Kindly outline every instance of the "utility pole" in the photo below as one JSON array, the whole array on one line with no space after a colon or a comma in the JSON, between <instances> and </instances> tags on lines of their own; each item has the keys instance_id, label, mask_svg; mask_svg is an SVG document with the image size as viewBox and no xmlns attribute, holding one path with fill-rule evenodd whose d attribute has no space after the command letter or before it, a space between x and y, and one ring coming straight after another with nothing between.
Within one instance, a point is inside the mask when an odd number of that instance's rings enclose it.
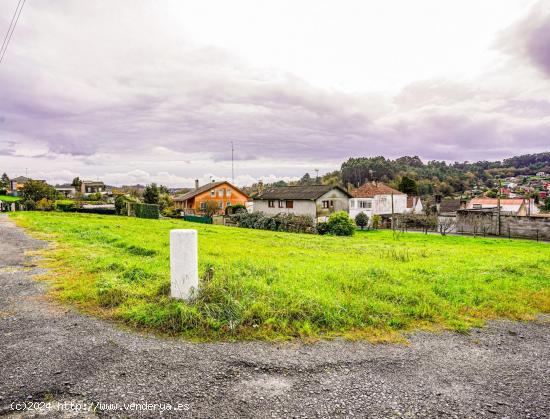
<instances>
[{"instance_id":1,"label":"utility pole","mask_svg":"<svg viewBox=\"0 0 550 419\"><path fill-rule=\"evenodd\" d=\"M499 187L497 197L497 235L500 236L501 232L501 197L502 185L502 181L503 180L499 179Z\"/></svg>"},{"instance_id":2,"label":"utility pole","mask_svg":"<svg viewBox=\"0 0 550 419\"><path fill-rule=\"evenodd\" d=\"M231 165L232 177L232 181L233 185L235 183L234 172L234 143L235 142L231 141Z\"/></svg>"},{"instance_id":3,"label":"utility pole","mask_svg":"<svg viewBox=\"0 0 550 419\"><path fill-rule=\"evenodd\" d=\"M395 194L391 193L391 210L392 214L391 218L392 230L395 230L394 213L394 195Z\"/></svg>"},{"instance_id":4,"label":"utility pole","mask_svg":"<svg viewBox=\"0 0 550 419\"><path fill-rule=\"evenodd\" d=\"M316 184L319 184L319 169L314 169L314 170L316 173Z\"/></svg>"}]
</instances>

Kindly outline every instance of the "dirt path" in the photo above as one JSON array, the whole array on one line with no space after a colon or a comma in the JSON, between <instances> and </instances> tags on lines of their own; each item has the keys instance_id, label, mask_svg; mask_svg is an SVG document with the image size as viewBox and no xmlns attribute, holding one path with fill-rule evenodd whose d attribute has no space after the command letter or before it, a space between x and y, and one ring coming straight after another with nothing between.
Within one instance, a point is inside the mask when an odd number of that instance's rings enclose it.
<instances>
[{"instance_id":1,"label":"dirt path","mask_svg":"<svg viewBox=\"0 0 550 419\"><path fill-rule=\"evenodd\" d=\"M550 324L541 322L533 323L494 322L468 335L418 333L411 337L411 346L386 346L338 341L312 345L252 343L226 344L196 344L147 336L122 330L108 323L60 307L44 298L44 284L33 280L31 276L39 272L24 255L25 250L40 247L44 244L30 238L0 214L0 414L9 417L32 417L29 412L13 412L11 402L51 402L32 413L38 417L230 417L480 417L548 417L550 410ZM97 412L70 412L70 402L77 406L101 403ZM122 410L106 410L108 403L120 406ZM168 405L181 410L159 412ZM158 403L156 410L142 403Z\"/></svg>"}]
</instances>

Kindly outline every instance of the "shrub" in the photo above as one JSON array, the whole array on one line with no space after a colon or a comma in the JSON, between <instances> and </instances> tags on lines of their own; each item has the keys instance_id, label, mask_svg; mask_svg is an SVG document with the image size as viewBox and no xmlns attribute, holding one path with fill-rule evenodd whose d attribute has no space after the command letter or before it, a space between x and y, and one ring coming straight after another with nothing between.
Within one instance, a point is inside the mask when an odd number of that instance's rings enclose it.
<instances>
[{"instance_id":1,"label":"shrub","mask_svg":"<svg viewBox=\"0 0 550 419\"><path fill-rule=\"evenodd\" d=\"M356 225L362 229L366 226L368 225L368 221L369 219L367 215L365 213L361 212L360 213L356 215L355 220Z\"/></svg>"},{"instance_id":2,"label":"shrub","mask_svg":"<svg viewBox=\"0 0 550 419\"><path fill-rule=\"evenodd\" d=\"M158 219L160 214L159 213L159 206L154 204L132 203L135 210L135 216L139 218Z\"/></svg>"},{"instance_id":3,"label":"shrub","mask_svg":"<svg viewBox=\"0 0 550 419\"><path fill-rule=\"evenodd\" d=\"M50 211L54 208L54 204L53 201L47 199L47 198L43 198L37 202L36 205L36 209L42 211Z\"/></svg>"},{"instance_id":4,"label":"shrub","mask_svg":"<svg viewBox=\"0 0 550 419\"><path fill-rule=\"evenodd\" d=\"M380 215L376 215L378 214L374 215L373 215L371 219L372 228L374 229L378 229L379 228L381 223L381 219Z\"/></svg>"},{"instance_id":5,"label":"shrub","mask_svg":"<svg viewBox=\"0 0 550 419\"><path fill-rule=\"evenodd\" d=\"M343 211L339 211L330 215L328 222L329 233L338 236L350 236L354 234L355 230L355 226L353 220L349 217L347 213Z\"/></svg>"},{"instance_id":6,"label":"shrub","mask_svg":"<svg viewBox=\"0 0 550 419\"><path fill-rule=\"evenodd\" d=\"M54 208L59 211L66 212L70 212L75 210L76 206L74 201L62 200L55 202Z\"/></svg>"},{"instance_id":7,"label":"shrub","mask_svg":"<svg viewBox=\"0 0 550 419\"><path fill-rule=\"evenodd\" d=\"M320 235L324 235L329 233L329 229L328 224L327 222L319 222L317 225L316 229L318 234Z\"/></svg>"},{"instance_id":8,"label":"shrub","mask_svg":"<svg viewBox=\"0 0 550 419\"><path fill-rule=\"evenodd\" d=\"M314 223L312 218L308 216L302 216L291 214L278 214L274 216L269 216L259 212L252 213L244 212L240 212L230 216L230 223L238 226L244 228L261 229L275 231L303 233L315 233L315 228Z\"/></svg>"},{"instance_id":9,"label":"shrub","mask_svg":"<svg viewBox=\"0 0 550 419\"><path fill-rule=\"evenodd\" d=\"M36 209L36 204L34 200L30 199L27 199L22 202L22 203L27 211L31 211Z\"/></svg>"},{"instance_id":10,"label":"shrub","mask_svg":"<svg viewBox=\"0 0 550 419\"><path fill-rule=\"evenodd\" d=\"M246 208L244 205L240 204L235 204L237 205L227 206L225 210L225 215L230 215L242 212L247 212Z\"/></svg>"}]
</instances>

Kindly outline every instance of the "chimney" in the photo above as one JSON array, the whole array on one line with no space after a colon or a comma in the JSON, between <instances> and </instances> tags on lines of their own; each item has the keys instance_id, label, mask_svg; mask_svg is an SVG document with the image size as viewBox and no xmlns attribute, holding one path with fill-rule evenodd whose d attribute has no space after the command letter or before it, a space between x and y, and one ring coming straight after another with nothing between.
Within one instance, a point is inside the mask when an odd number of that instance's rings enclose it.
<instances>
[{"instance_id":1,"label":"chimney","mask_svg":"<svg viewBox=\"0 0 550 419\"><path fill-rule=\"evenodd\" d=\"M199 187L199 179L195 179L195 189L198 189Z\"/></svg>"}]
</instances>

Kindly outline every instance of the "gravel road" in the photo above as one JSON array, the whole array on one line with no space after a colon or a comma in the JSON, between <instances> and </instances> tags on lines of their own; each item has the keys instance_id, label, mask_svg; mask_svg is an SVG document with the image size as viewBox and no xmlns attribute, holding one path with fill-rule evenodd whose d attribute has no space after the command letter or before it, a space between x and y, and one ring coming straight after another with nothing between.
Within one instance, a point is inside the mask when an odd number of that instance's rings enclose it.
<instances>
[{"instance_id":1,"label":"gravel road","mask_svg":"<svg viewBox=\"0 0 550 419\"><path fill-rule=\"evenodd\" d=\"M374 345L340 340L315 344L222 343L198 344L160 338L124 330L110 323L83 315L45 298L45 285L31 278L40 271L23 252L46 245L27 236L4 216L0 216L0 414L10 418L48 417L173 417L229 418L266 417L470 417L507 418L550 417L550 325L546 316L537 322L521 323L498 321L467 334L418 332L410 336L410 345ZM15 411L23 403L33 406L33 411ZM97 411L73 411L93 405Z\"/></svg>"}]
</instances>

